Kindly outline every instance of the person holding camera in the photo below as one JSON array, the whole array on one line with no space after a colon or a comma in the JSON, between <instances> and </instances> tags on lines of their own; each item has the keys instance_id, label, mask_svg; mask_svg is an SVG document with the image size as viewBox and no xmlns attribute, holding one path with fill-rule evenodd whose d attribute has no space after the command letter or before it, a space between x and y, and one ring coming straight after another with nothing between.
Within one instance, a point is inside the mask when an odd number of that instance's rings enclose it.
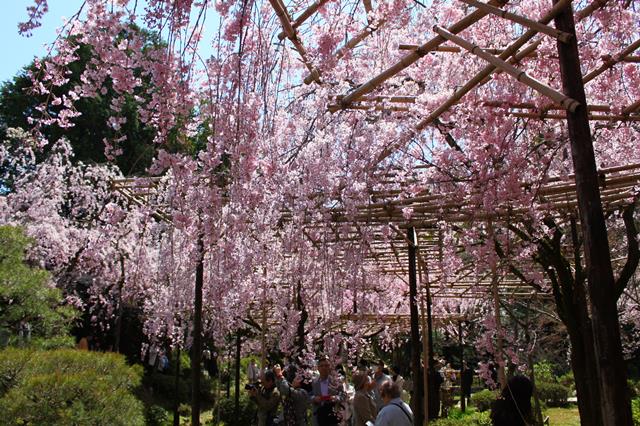
<instances>
[{"instance_id":1,"label":"person holding camera","mask_svg":"<svg viewBox=\"0 0 640 426\"><path fill-rule=\"evenodd\" d=\"M280 366L276 365L273 370L276 376L276 386L282 397L283 407L283 417L285 426L307 426L307 411L309 404L309 397L310 383L304 381L301 375L297 375L297 370L294 365L290 365L286 370L286 374L284 374Z\"/></svg>"},{"instance_id":2,"label":"person holding camera","mask_svg":"<svg viewBox=\"0 0 640 426\"><path fill-rule=\"evenodd\" d=\"M250 384L246 385L250 398L257 404L258 426L273 426L277 413L278 406L280 402L280 395L276 387L276 377L274 371L266 371L263 376L262 386Z\"/></svg>"}]
</instances>

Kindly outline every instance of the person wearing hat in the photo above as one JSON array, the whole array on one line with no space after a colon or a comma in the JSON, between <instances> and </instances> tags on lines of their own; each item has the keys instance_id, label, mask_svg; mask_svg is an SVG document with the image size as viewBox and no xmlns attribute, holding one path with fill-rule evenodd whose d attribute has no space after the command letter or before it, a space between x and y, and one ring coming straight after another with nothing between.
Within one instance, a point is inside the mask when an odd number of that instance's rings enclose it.
<instances>
[{"instance_id":1,"label":"person wearing hat","mask_svg":"<svg viewBox=\"0 0 640 426\"><path fill-rule=\"evenodd\" d=\"M376 406L374 401L370 392L374 387L374 383L366 372L355 372L352 377L355 393L353 400L353 426L366 426L367 421L374 421L377 413Z\"/></svg>"}]
</instances>

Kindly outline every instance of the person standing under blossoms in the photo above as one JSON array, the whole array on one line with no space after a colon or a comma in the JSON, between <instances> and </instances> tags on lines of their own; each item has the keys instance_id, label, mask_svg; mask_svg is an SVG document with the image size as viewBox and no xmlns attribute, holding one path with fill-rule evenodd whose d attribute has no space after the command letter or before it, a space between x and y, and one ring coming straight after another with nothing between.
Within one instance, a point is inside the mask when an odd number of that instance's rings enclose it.
<instances>
[{"instance_id":1,"label":"person standing under blossoms","mask_svg":"<svg viewBox=\"0 0 640 426\"><path fill-rule=\"evenodd\" d=\"M268 371L263 374L262 387L254 386L249 389L250 398L257 404L258 426L274 426L278 408L280 401L280 395L276 387L276 377L274 371Z\"/></svg>"},{"instance_id":2,"label":"person standing under blossoms","mask_svg":"<svg viewBox=\"0 0 640 426\"><path fill-rule=\"evenodd\" d=\"M282 398L283 406L283 423L279 423L285 426L308 426L307 415L307 411L309 404L309 392L311 389L310 383L304 381L304 377L292 363L286 368L286 374L283 374L282 368L276 364L274 371L276 378L276 386Z\"/></svg>"},{"instance_id":3,"label":"person standing under blossoms","mask_svg":"<svg viewBox=\"0 0 640 426\"><path fill-rule=\"evenodd\" d=\"M331 367L328 357L324 357L319 360L317 367L320 376L312 382L311 400L313 405L313 426L336 426L340 424L340 419L336 409L337 405L344 399L344 394L342 385L337 379L330 377Z\"/></svg>"},{"instance_id":4,"label":"person standing under blossoms","mask_svg":"<svg viewBox=\"0 0 640 426\"><path fill-rule=\"evenodd\" d=\"M255 361L254 359L251 359L249 364L247 368L247 375L248 383L253 384L258 382L260 378L260 371L258 367L256 366Z\"/></svg>"},{"instance_id":5,"label":"person standing under blossoms","mask_svg":"<svg viewBox=\"0 0 640 426\"><path fill-rule=\"evenodd\" d=\"M376 404L376 412L380 411L380 410L384 404L383 400L380 394L380 388L384 382L391 381L391 377L384 373L385 367L384 361L380 360L378 363L374 374L375 386L373 390L373 397Z\"/></svg>"},{"instance_id":6,"label":"person standing under blossoms","mask_svg":"<svg viewBox=\"0 0 640 426\"><path fill-rule=\"evenodd\" d=\"M385 381L380 387L380 394L385 404L378 414L375 421L375 426L413 426L413 414L409 405L402 401L400 389L397 384L390 381Z\"/></svg>"},{"instance_id":7,"label":"person standing under blossoms","mask_svg":"<svg viewBox=\"0 0 640 426\"><path fill-rule=\"evenodd\" d=\"M374 386L374 383L366 372L357 372L353 374L352 379L355 390L355 394L353 400L353 426L366 426L367 422L375 420L377 412L375 403L370 392Z\"/></svg>"}]
</instances>

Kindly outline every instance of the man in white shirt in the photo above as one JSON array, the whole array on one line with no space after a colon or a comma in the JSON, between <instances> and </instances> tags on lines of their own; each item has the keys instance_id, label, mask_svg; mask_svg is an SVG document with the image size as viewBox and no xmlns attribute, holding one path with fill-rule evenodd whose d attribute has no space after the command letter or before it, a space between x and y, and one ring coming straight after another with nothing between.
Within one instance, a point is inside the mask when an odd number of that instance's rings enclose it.
<instances>
[{"instance_id":1,"label":"man in white shirt","mask_svg":"<svg viewBox=\"0 0 640 426\"><path fill-rule=\"evenodd\" d=\"M385 404L378 414L375 422L375 426L413 426L413 415L410 407L401 398L401 391L398 385L390 381L385 381L380 388L380 395Z\"/></svg>"}]
</instances>

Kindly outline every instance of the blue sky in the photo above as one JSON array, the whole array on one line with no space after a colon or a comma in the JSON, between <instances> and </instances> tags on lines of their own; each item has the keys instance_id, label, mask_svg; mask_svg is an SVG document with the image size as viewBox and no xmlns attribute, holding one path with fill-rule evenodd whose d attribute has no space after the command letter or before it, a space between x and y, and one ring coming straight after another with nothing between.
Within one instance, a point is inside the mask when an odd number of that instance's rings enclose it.
<instances>
[{"instance_id":1,"label":"blue sky","mask_svg":"<svg viewBox=\"0 0 640 426\"><path fill-rule=\"evenodd\" d=\"M63 24L63 17L71 17L80 7L83 2L82 0L55 0L49 1L49 11L45 16L41 27L33 31L32 37L28 38L18 35L17 24L26 20L27 15L26 8L32 4L34 0L2 0L2 5L0 9L0 38L3 42L4 55L0 63L0 83L9 80L24 66L29 64L35 56L43 56L47 51L43 44L52 42L56 36L56 29Z\"/></svg>"},{"instance_id":2,"label":"blue sky","mask_svg":"<svg viewBox=\"0 0 640 426\"><path fill-rule=\"evenodd\" d=\"M0 62L0 83L12 79L23 67L27 65L36 57L44 56L48 51L45 45L54 41L56 37L56 31L63 23L63 18L69 18L77 12L84 0L49 0L49 12L45 15L41 27L34 30L32 36L28 38L19 35L17 26L19 22L25 21L27 16L26 8L33 4L33 0L0 0L3 4L0 8L0 40L4 41L5 56ZM213 10L209 10L205 27L205 35L200 44L199 50L203 57L207 57L212 53L211 40L218 27L218 19ZM139 3L144 4L144 0Z\"/></svg>"}]
</instances>

